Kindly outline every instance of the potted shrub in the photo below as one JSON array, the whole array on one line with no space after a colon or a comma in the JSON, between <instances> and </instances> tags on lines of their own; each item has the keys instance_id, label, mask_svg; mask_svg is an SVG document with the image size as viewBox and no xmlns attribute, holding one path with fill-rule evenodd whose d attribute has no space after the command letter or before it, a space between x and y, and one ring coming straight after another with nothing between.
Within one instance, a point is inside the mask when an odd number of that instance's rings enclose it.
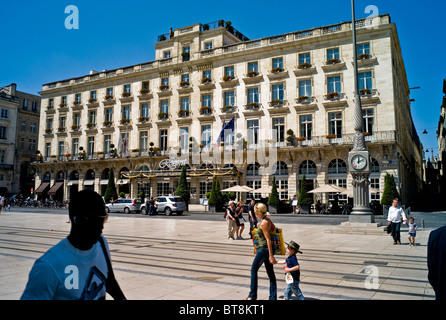
<instances>
[{"instance_id":1,"label":"potted shrub","mask_svg":"<svg viewBox=\"0 0 446 320\"><path fill-rule=\"evenodd\" d=\"M358 57L359 60L368 59L372 56L368 53L361 53L363 54L359 54Z\"/></svg>"},{"instance_id":2,"label":"potted shrub","mask_svg":"<svg viewBox=\"0 0 446 320\"><path fill-rule=\"evenodd\" d=\"M275 68L274 67L271 71L271 73L277 73L282 72L285 70L283 68L279 67Z\"/></svg>"},{"instance_id":3,"label":"potted shrub","mask_svg":"<svg viewBox=\"0 0 446 320\"><path fill-rule=\"evenodd\" d=\"M336 64L341 62L342 61L338 58L332 58L328 60L327 63L329 65L331 65Z\"/></svg>"},{"instance_id":4,"label":"potted shrub","mask_svg":"<svg viewBox=\"0 0 446 320\"><path fill-rule=\"evenodd\" d=\"M363 88L365 89L360 89L359 91L360 95L366 95L371 94L371 90L367 88Z\"/></svg>"},{"instance_id":5,"label":"potted shrub","mask_svg":"<svg viewBox=\"0 0 446 320\"><path fill-rule=\"evenodd\" d=\"M298 98L298 102L300 103L307 102L309 98L308 96L301 96Z\"/></svg>"},{"instance_id":6,"label":"potted shrub","mask_svg":"<svg viewBox=\"0 0 446 320\"><path fill-rule=\"evenodd\" d=\"M148 89L146 88L142 88L139 90L140 94L147 94L148 93Z\"/></svg>"},{"instance_id":7,"label":"potted shrub","mask_svg":"<svg viewBox=\"0 0 446 320\"><path fill-rule=\"evenodd\" d=\"M306 182L306 177L304 173L300 185L300 190L298 198L298 202L300 213L308 214L310 211L310 207L313 202L313 200L311 196L308 192Z\"/></svg>"},{"instance_id":8,"label":"potted shrub","mask_svg":"<svg viewBox=\"0 0 446 320\"><path fill-rule=\"evenodd\" d=\"M306 137L304 136L300 136L302 137L298 137L297 140L297 141L301 142L306 140Z\"/></svg>"},{"instance_id":9,"label":"potted shrub","mask_svg":"<svg viewBox=\"0 0 446 320\"><path fill-rule=\"evenodd\" d=\"M259 73L256 71L248 71L247 74L248 77L253 77L258 75Z\"/></svg>"},{"instance_id":10,"label":"potted shrub","mask_svg":"<svg viewBox=\"0 0 446 320\"><path fill-rule=\"evenodd\" d=\"M105 96L105 100L112 100L113 98L113 96L108 94L106 95Z\"/></svg>"},{"instance_id":11,"label":"potted shrub","mask_svg":"<svg viewBox=\"0 0 446 320\"><path fill-rule=\"evenodd\" d=\"M233 110L233 106L227 105L228 106L224 106L223 109L224 112L232 112Z\"/></svg>"},{"instance_id":12,"label":"potted shrub","mask_svg":"<svg viewBox=\"0 0 446 320\"><path fill-rule=\"evenodd\" d=\"M106 120L106 121L103 122L103 126L105 127L109 127L111 125L111 121Z\"/></svg>"},{"instance_id":13,"label":"potted shrub","mask_svg":"<svg viewBox=\"0 0 446 320\"><path fill-rule=\"evenodd\" d=\"M178 113L179 117L187 117L188 115L188 110L180 109Z\"/></svg>"},{"instance_id":14,"label":"potted shrub","mask_svg":"<svg viewBox=\"0 0 446 320\"><path fill-rule=\"evenodd\" d=\"M180 87L185 87L189 86L189 82L185 81L181 81L180 83Z\"/></svg>"},{"instance_id":15,"label":"potted shrub","mask_svg":"<svg viewBox=\"0 0 446 320\"><path fill-rule=\"evenodd\" d=\"M201 81L202 84L207 84L211 82L211 79L209 78L202 78Z\"/></svg>"},{"instance_id":16,"label":"potted shrub","mask_svg":"<svg viewBox=\"0 0 446 320\"><path fill-rule=\"evenodd\" d=\"M274 106L276 106L282 104L283 102L279 99L274 99L271 101L271 105Z\"/></svg>"},{"instance_id":17,"label":"potted shrub","mask_svg":"<svg viewBox=\"0 0 446 320\"><path fill-rule=\"evenodd\" d=\"M257 109L259 106L260 105L256 102L252 102L248 104L247 103L247 108L250 109Z\"/></svg>"},{"instance_id":18,"label":"potted shrub","mask_svg":"<svg viewBox=\"0 0 446 320\"><path fill-rule=\"evenodd\" d=\"M138 119L139 122L146 122L148 119L148 117L144 116L140 116Z\"/></svg>"},{"instance_id":19,"label":"potted shrub","mask_svg":"<svg viewBox=\"0 0 446 320\"><path fill-rule=\"evenodd\" d=\"M129 92L123 92L122 95L122 97L130 97L131 95L131 93Z\"/></svg>"},{"instance_id":20,"label":"potted shrub","mask_svg":"<svg viewBox=\"0 0 446 320\"><path fill-rule=\"evenodd\" d=\"M226 82L234 79L235 78L229 75L225 75L223 78L224 81Z\"/></svg>"},{"instance_id":21,"label":"potted shrub","mask_svg":"<svg viewBox=\"0 0 446 320\"><path fill-rule=\"evenodd\" d=\"M90 123L92 122L88 123L87 124L87 128L90 129L94 127L94 123Z\"/></svg>"},{"instance_id":22,"label":"potted shrub","mask_svg":"<svg viewBox=\"0 0 446 320\"><path fill-rule=\"evenodd\" d=\"M206 106L202 106L200 109L200 114L202 115L206 115L211 113L211 107Z\"/></svg>"},{"instance_id":23,"label":"potted shrub","mask_svg":"<svg viewBox=\"0 0 446 320\"><path fill-rule=\"evenodd\" d=\"M158 115L159 120L163 120L167 119L168 115L167 113L163 112L159 112Z\"/></svg>"},{"instance_id":24,"label":"potted shrub","mask_svg":"<svg viewBox=\"0 0 446 320\"><path fill-rule=\"evenodd\" d=\"M169 85L168 85L163 84L159 86L159 88L161 91L168 90L169 89Z\"/></svg>"},{"instance_id":25,"label":"potted shrub","mask_svg":"<svg viewBox=\"0 0 446 320\"><path fill-rule=\"evenodd\" d=\"M271 193L268 199L268 203L267 201L268 207L268 211L271 213L277 213L277 208L280 202L279 193L278 195L277 186L275 181L275 177L273 175L272 188Z\"/></svg>"},{"instance_id":26,"label":"potted shrub","mask_svg":"<svg viewBox=\"0 0 446 320\"><path fill-rule=\"evenodd\" d=\"M89 103L95 103L96 101L96 99L94 98L89 98L88 102L89 100Z\"/></svg>"},{"instance_id":27,"label":"potted shrub","mask_svg":"<svg viewBox=\"0 0 446 320\"><path fill-rule=\"evenodd\" d=\"M326 139L335 139L336 138L336 134L328 134L327 136L326 134Z\"/></svg>"}]
</instances>

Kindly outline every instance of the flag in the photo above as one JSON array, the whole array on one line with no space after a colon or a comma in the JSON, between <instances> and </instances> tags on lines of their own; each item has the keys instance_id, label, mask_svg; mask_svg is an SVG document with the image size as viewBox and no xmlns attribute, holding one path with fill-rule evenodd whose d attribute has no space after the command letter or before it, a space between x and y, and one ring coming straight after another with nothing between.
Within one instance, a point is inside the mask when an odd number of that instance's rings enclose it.
<instances>
[{"instance_id":1,"label":"flag","mask_svg":"<svg viewBox=\"0 0 446 320\"><path fill-rule=\"evenodd\" d=\"M226 125L225 123L218 137L217 141L217 145L219 148L222 141L224 142L225 136L225 130L229 130L230 130L231 134L234 132L234 126L235 122L234 121L235 117L233 117ZM227 131L226 136L228 135L228 131Z\"/></svg>"}]
</instances>

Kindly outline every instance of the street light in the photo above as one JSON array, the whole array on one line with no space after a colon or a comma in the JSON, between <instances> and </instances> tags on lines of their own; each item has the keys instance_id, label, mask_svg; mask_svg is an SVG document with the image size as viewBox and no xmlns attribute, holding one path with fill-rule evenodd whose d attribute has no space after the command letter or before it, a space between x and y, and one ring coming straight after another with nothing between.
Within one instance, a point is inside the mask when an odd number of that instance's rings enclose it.
<instances>
[{"instance_id":1,"label":"street light","mask_svg":"<svg viewBox=\"0 0 446 320\"><path fill-rule=\"evenodd\" d=\"M371 170L370 161L370 155L366 146L363 130L363 118L361 100L359 95L358 84L357 48L356 43L356 32L355 11L354 0L351 0L352 14L352 37L353 51L354 73L354 126L355 134L353 143L353 147L348 156L349 170L352 176L353 194L353 208L349 220L350 222L373 223L374 219L372 212L369 206L369 178Z\"/></svg>"}]
</instances>

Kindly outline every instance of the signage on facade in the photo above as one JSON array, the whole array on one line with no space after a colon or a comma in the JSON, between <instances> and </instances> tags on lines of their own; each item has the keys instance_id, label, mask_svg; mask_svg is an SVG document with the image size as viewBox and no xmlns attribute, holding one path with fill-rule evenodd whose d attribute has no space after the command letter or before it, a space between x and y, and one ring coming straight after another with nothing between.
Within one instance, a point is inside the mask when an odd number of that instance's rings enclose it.
<instances>
[{"instance_id":1,"label":"signage on facade","mask_svg":"<svg viewBox=\"0 0 446 320\"><path fill-rule=\"evenodd\" d=\"M187 164L186 159L181 160L163 159L164 160L160 161L159 166L161 169L175 169L179 167L181 167Z\"/></svg>"}]
</instances>

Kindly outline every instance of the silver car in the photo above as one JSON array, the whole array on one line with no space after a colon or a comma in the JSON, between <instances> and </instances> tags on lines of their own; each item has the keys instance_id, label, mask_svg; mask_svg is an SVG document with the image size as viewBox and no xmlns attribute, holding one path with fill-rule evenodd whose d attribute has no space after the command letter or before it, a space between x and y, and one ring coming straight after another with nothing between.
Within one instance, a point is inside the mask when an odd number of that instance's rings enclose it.
<instances>
[{"instance_id":1,"label":"silver car","mask_svg":"<svg viewBox=\"0 0 446 320\"><path fill-rule=\"evenodd\" d=\"M136 199L119 199L111 203L106 204L106 211L107 213L112 212L123 212L127 214L131 212L139 212L142 202L142 200L138 198L134 198Z\"/></svg>"},{"instance_id":2,"label":"silver car","mask_svg":"<svg viewBox=\"0 0 446 320\"><path fill-rule=\"evenodd\" d=\"M174 211L178 215L182 215L183 211L187 210L187 206L181 197L171 196L162 196L154 198L155 204L155 208L156 212L164 212L169 217ZM146 208L146 204L141 205L141 214L148 214L148 208Z\"/></svg>"}]
</instances>

